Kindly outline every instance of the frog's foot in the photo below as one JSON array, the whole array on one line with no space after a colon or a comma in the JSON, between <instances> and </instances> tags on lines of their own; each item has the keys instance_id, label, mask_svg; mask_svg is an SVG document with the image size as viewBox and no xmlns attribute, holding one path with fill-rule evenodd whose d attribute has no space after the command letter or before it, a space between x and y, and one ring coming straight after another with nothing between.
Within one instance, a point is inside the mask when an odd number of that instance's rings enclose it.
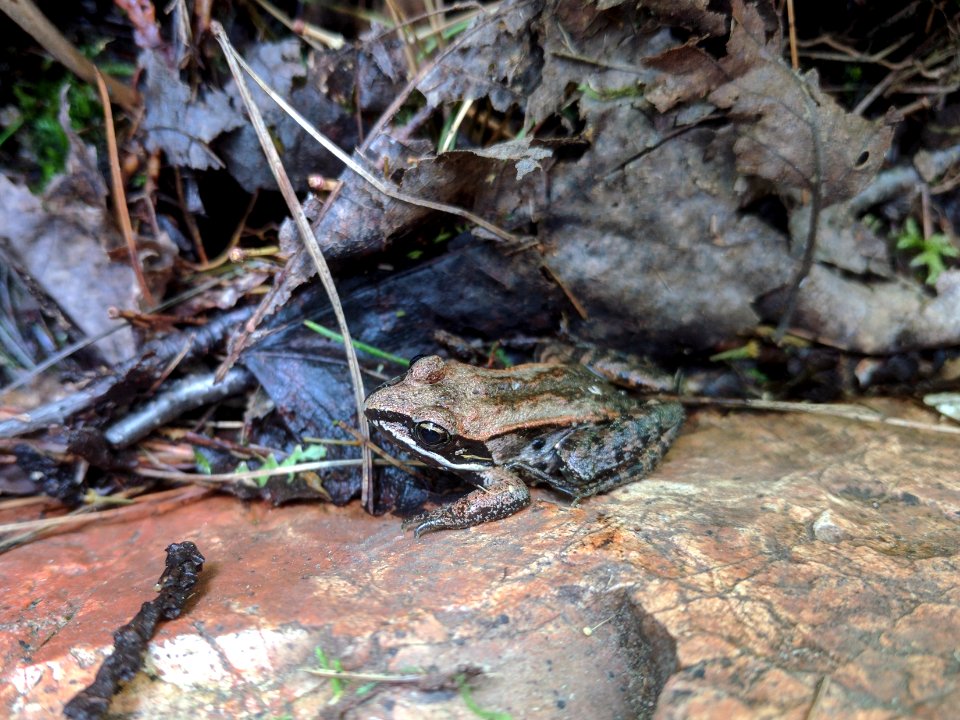
<instances>
[{"instance_id":1,"label":"frog's foot","mask_svg":"<svg viewBox=\"0 0 960 720\"><path fill-rule=\"evenodd\" d=\"M530 503L529 489L520 478L509 471L501 468L493 468L480 474L483 486L454 502L427 513L408 519L401 524L404 530L414 528L414 534L418 539L423 533L446 529L465 528L496 520L502 519L519 511Z\"/></svg>"}]
</instances>

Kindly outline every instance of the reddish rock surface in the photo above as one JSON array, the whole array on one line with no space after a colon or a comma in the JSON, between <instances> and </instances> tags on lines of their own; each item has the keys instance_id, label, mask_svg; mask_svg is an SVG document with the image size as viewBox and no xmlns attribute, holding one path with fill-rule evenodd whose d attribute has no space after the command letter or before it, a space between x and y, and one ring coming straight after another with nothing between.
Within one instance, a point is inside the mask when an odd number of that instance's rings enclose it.
<instances>
[{"instance_id":1,"label":"reddish rock surface","mask_svg":"<svg viewBox=\"0 0 960 720\"><path fill-rule=\"evenodd\" d=\"M488 672L470 681L476 704L520 718L843 718L950 717L960 705L960 594L957 553L960 546L960 443L952 436L799 415L725 414L697 412L655 477L570 508L546 491L535 491L532 508L497 524L412 539L393 517L369 518L357 507L297 506L277 509L216 496L133 521L96 524L36 541L0 557L0 655L5 683L0 690L0 715L27 718L56 717L71 696L91 681L113 635L151 597L169 542L193 540L207 559L198 592L179 619L160 625L144 671L116 698L110 710L126 717L340 717L329 681L310 674L317 648L355 672L400 673L416 668L445 673L470 663ZM458 690L381 685L341 716L349 718L475 718ZM364 683L349 682L344 699Z\"/></svg>"}]
</instances>

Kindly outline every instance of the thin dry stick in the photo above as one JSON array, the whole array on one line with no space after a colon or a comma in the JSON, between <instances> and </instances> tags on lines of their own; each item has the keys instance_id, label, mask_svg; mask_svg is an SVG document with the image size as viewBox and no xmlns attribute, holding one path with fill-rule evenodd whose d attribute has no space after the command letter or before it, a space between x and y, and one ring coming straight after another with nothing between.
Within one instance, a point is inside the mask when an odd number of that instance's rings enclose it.
<instances>
[{"instance_id":1,"label":"thin dry stick","mask_svg":"<svg viewBox=\"0 0 960 720\"><path fill-rule=\"evenodd\" d=\"M79 52L40 11L31 0L0 0L0 8L68 69L87 82L95 83L96 69L93 63ZM126 110L134 110L139 106L140 100L136 91L113 78L107 76L104 81L112 98Z\"/></svg>"},{"instance_id":2,"label":"thin dry stick","mask_svg":"<svg viewBox=\"0 0 960 720\"><path fill-rule=\"evenodd\" d=\"M791 54L791 65L794 70L799 69L796 31L795 26L795 17L793 0L787 0L788 27L789 37L789 43Z\"/></svg>"},{"instance_id":3,"label":"thin dry stick","mask_svg":"<svg viewBox=\"0 0 960 720\"><path fill-rule=\"evenodd\" d=\"M815 695L811 704L805 716L805 720L813 720L818 716L823 699L828 691L831 683L831 677L828 675L823 675L819 681Z\"/></svg>"},{"instance_id":4,"label":"thin dry stick","mask_svg":"<svg viewBox=\"0 0 960 720\"><path fill-rule=\"evenodd\" d=\"M444 6L439 9L431 10L412 16L408 15L402 23L388 28L369 39L375 41L395 33L399 33L402 27L410 27L415 40L425 40L433 36L437 38L438 47L445 48L447 43L440 35L443 31L461 23L472 19L482 13L493 14L498 11L500 3L494 3L484 6L475 1L469 1ZM430 28L415 28L416 23L426 19L430 21ZM447 19L435 23L436 18L442 15L447 15ZM451 14L457 11L466 9L470 11L455 15Z\"/></svg>"},{"instance_id":5,"label":"thin dry stick","mask_svg":"<svg viewBox=\"0 0 960 720\"><path fill-rule=\"evenodd\" d=\"M203 486L211 486L231 482L253 481L262 478L300 473L351 467L361 464L362 460L358 458L346 459L314 461L267 469L262 469L214 474L206 474L149 468L137 468L136 474L143 477L176 482L187 482ZM391 460L376 461L377 466L393 464L399 461Z\"/></svg>"},{"instance_id":6,"label":"thin dry stick","mask_svg":"<svg viewBox=\"0 0 960 720\"><path fill-rule=\"evenodd\" d=\"M251 195L250 200L244 213L237 224L228 242L222 251L217 257L210 259L204 263L191 266L194 271L199 272L206 272L215 269L228 262L231 258L233 252L238 246L248 219L259 197L259 190L255 190Z\"/></svg>"},{"instance_id":7,"label":"thin dry stick","mask_svg":"<svg viewBox=\"0 0 960 720\"><path fill-rule=\"evenodd\" d=\"M254 81L272 99L311 136L345 165L380 192L399 201L455 215L483 228L504 240L516 243L521 241L519 237L462 208L414 196L398 190L392 185L378 178L356 161L315 128L295 109L274 91L240 56L236 54L236 59L240 66Z\"/></svg>"},{"instance_id":8,"label":"thin dry stick","mask_svg":"<svg viewBox=\"0 0 960 720\"><path fill-rule=\"evenodd\" d=\"M129 326L129 322L124 320L110 328L95 335L82 338L52 355L7 385L0 388L0 397L13 390L31 382L42 373L76 353L108 337L121 329ZM160 311L207 292L223 282L223 278L214 278L175 296L154 307L147 308L146 312L151 314Z\"/></svg>"},{"instance_id":9,"label":"thin dry stick","mask_svg":"<svg viewBox=\"0 0 960 720\"><path fill-rule=\"evenodd\" d=\"M449 151L453 146L456 136L463 121L473 104L474 100L464 100L453 121L447 131L447 133L438 149L439 154Z\"/></svg>"},{"instance_id":10,"label":"thin dry stick","mask_svg":"<svg viewBox=\"0 0 960 720\"><path fill-rule=\"evenodd\" d=\"M357 443L369 445L370 449L381 458L384 462L397 468L416 478L424 479L422 475L415 470L408 464L394 457L388 453L371 441L363 439L356 430L345 424L340 423L340 428L354 437Z\"/></svg>"},{"instance_id":11,"label":"thin dry stick","mask_svg":"<svg viewBox=\"0 0 960 720\"><path fill-rule=\"evenodd\" d=\"M573 306L577 313L582 319L587 320L589 316L585 307L567 286L559 276L555 273L551 267L544 262L540 265L561 290Z\"/></svg>"},{"instance_id":12,"label":"thin dry stick","mask_svg":"<svg viewBox=\"0 0 960 720\"><path fill-rule=\"evenodd\" d=\"M269 14L288 28L292 32L300 36L313 47L319 51L324 51L325 47L319 47L312 41L316 40L328 49L339 50L345 45L345 39L341 34L333 32L311 25L306 24L301 21L293 21L277 7L266 0L255 0L259 5Z\"/></svg>"},{"instance_id":13,"label":"thin dry stick","mask_svg":"<svg viewBox=\"0 0 960 720\"><path fill-rule=\"evenodd\" d=\"M157 514L164 511L171 504L181 504L202 498L212 492L211 488L189 486L149 494L129 499L129 503L122 506L104 510L100 510L92 506L85 506L63 516L29 521L20 521L0 525L0 534L16 532L21 534L0 539L0 553L35 538L41 533L58 528L73 528L95 522L107 522L116 519L130 521L149 513Z\"/></svg>"},{"instance_id":14,"label":"thin dry stick","mask_svg":"<svg viewBox=\"0 0 960 720\"><path fill-rule=\"evenodd\" d=\"M110 99L104 78L98 70L94 68L95 78L103 107L108 155L110 160L111 182L116 215L127 246L131 266L137 280L145 306L151 307L157 304L147 284L141 267L124 192L122 173L121 173Z\"/></svg>"},{"instance_id":15,"label":"thin dry stick","mask_svg":"<svg viewBox=\"0 0 960 720\"><path fill-rule=\"evenodd\" d=\"M865 54L852 47L845 45L827 34L805 41L798 41L798 47L810 48L822 44L840 51L841 54L827 53L805 52L805 57L862 64L878 64L888 69L901 69L913 66L915 61L911 59L895 62L888 62L885 58L913 39L908 33L885 48L872 54Z\"/></svg>"},{"instance_id":16,"label":"thin dry stick","mask_svg":"<svg viewBox=\"0 0 960 720\"><path fill-rule=\"evenodd\" d=\"M254 101L239 65L242 60L232 47L222 26L214 21L211 28L226 57L251 121L278 185L292 215L302 240L315 265L318 275L331 303L344 343L346 357L351 376L357 413L358 430L365 441L370 439L369 427L363 409L365 399L360 369L349 330L331 273L323 257L309 223L286 173L271 136ZM373 510L372 465L373 460L370 448L365 444L361 446L362 460L362 481L361 502L368 511Z\"/></svg>"},{"instance_id":17,"label":"thin dry stick","mask_svg":"<svg viewBox=\"0 0 960 720\"><path fill-rule=\"evenodd\" d=\"M851 113L855 115L862 115L870 105L893 85L901 79L904 71L898 69L893 70L870 91L854 108Z\"/></svg>"},{"instance_id":18,"label":"thin dry stick","mask_svg":"<svg viewBox=\"0 0 960 720\"><path fill-rule=\"evenodd\" d=\"M357 672L338 670L328 670L320 668L304 668L305 672L322 677L343 679L347 680L362 681L382 683L405 684L421 682L424 678L429 677L426 673L420 674L412 674L400 675L373 673Z\"/></svg>"},{"instance_id":19,"label":"thin dry stick","mask_svg":"<svg viewBox=\"0 0 960 720\"><path fill-rule=\"evenodd\" d=\"M923 239L927 241L933 233L933 226L930 208L930 197L929 188L926 184L922 184L920 189L921 201L921 212Z\"/></svg>"},{"instance_id":20,"label":"thin dry stick","mask_svg":"<svg viewBox=\"0 0 960 720\"><path fill-rule=\"evenodd\" d=\"M411 44L410 37L407 32L406 23L401 11L397 5L396 0L384 0L394 25L397 29L398 37L401 41L403 50L408 67L409 74L412 75L417 72L417 62Z\"/></svg>"},{"instance_id":21,"label":"thin dry stick","mask_svg":"<svg viewBox=\"0 0 960 720\"><path fill-rule=\"evenodd\" d=\"M444 18L443 17L446 11L444 8L444 0L424 0L424 9L429 15L428 21L431 28L432 34L436 40L438 47L442 48L446 45L442 33L441 24ZM408 23L410 18L407 18Z\"/></svg>"},{"instance_id":22,"label":"thin dry stick","mask_svg":"<svg viewBox=\"0 0 960 720\"><path fill-rule=\"evenodd\" d=\"M803 256L800 264L791 281L791 285L783 311L774 336L774 342L779 343L788 331L799 302L800 293L804 280L808 277L813 265L816 250L817 234L822 201L820 186L815 186L812 190L812 196L807 237ZM815 145L819 146L819 138L814 134ZM818 163L818 168L823 166Z\"/></svg>"},{"instance_id":23,"label":"thin dry stick","mask_svg":"<svg viewBox=\"0 0 960 720\"><path fill-rule=\"evenodd\" d=\"M937 424L887 416L877 410L846 404L822 404L754 399L732 399L701 397L675 397L682 404L738 408L750 410L785 412L794 412L843 418L861 422L879 423L929 432L960 435L960 426L949 424Z\"/></svg>"},{"instance_id":24,"label":"thin dry stick","mask_svg":"<svg viewBox=\"0 0 960 720\"><path fill-rule=\"evenodd\" d=\"M183 184L180 172L179 167L173 166L174 176L177 199L185 224L193 242L198 257L201 265L205 265L209 262L200 231L195 219L189 209L189 206L184 193Z\"/></svg>"}]
</instances>

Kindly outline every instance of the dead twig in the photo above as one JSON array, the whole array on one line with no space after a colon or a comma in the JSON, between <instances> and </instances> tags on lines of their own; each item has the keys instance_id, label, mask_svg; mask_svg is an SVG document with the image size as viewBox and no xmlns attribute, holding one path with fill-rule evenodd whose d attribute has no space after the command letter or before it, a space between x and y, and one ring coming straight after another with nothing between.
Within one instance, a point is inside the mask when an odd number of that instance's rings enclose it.
<instances>
[{"instance_id":1,"label":"dead twig","mask_svg":"<svg viewBox=\"0 0 960 720\"><path fill-rule=\"evenodd\" d=\"M213 474L206 474L147 468L137 468L136 474L147 478L177 482L186 482L206 487L210 487L226 483L242 483L246 481L256 481L262 478L323 470L360 466L362 460L358 458L348 458L346 459L313 461L269 469L262 469ZM391 458L391 463L386 460L376 461L377 465L396 464L396 460Z\"/></svg>"},{"instance_id":2,"label":"dead twig","mask_svg":"<svg viewBox=\"0 0 960 720\"><path fill-rule=\"evenodd\" d=\"M94 336L83 338L64 348L35 366L12 382L0 389L0 397L13 390L31 382L42 373L76 353L94 344L127 326L125 320L125 324L119 324ZM147 313L158 312L171 307L214 288L222 282L222 278L214 278L190 289L152 308L147 308ZM0 421L0 437L3 436L3 421ZM27 414L34 414L34 410Z\"/></svg>"},{"instance_id":3,"label":"dead twig","mask_svg":"<svg viewBox=\"0 0 960 720\"><path fill-rule=\"evenodd\" d=\"M117 520L129 522L146 517L163 513L170 509L205 497L214 491L209 487L192 486L180 487L172 490L150 493L140 497L131 498L129 503L121 507L104 510L99 506L89 505L79 508L64 516L28 521L22 521L0 525L0 533L20 533L0 540L0 554L55 529L71 530L93 522L108 522ZM143 488L131 488L118 494L124 499L143 491Z\"/></svg>"},{"instance_id":4,"label":"dead twig","mask_svg":"<svg viewBox=\"0 0 960 720\"><path fill-rule=\"evenodd\" d=\"M565 295L583 321L588 319L588 313L585 307L567 286L559 276L545 262L540 265L543 269L557 285Z\"/></svg>"},{"instance_id":5,"label":"dead twig","mask_svg":"<svg viewBox=\"0 0 960 720\"><path fill-rule=\"evenodd\" d=\"M910 59L897 62L891 62L885 59L912 39L912 35L905 35L887 47L873 54L864 54L851 47L840 42L828 35L823 35L807 41L798 41L798 47L803 48L814 47L819 44L823 44L835 49L839 53L830 53L810 51L801 53L804 57L815 59L821 59L839 62L847 62L861 64L877 64L891 70L901 69L912 66L914 61Z\"/></svg>"},{"instance_id":6,"label":"dead twig","mask_svg":"<svg viewBox=\"0 0 960 720\"><path fill-rule=\"evenodd\" d=\"M786 0L788 19L788 32L791 61L791 65L794 71L799 70L799 65L797 45L794 4L793 0Z\"/></svg>"},{"instance_id":7,"label":"dead twig","mask_svg":"<svg viewBox=\"0 0 960 720\"><path fill-rule=\"evenodd\" d=\"M694 396L686 397L672 398L686 405L695 405L736 408L761 411L794 412L843 418L860 422L878 423L930 432L960 435L960 426L951 424L938 424L909 420L902 418L891 417L870 408L846 404L822 404L754 399L738 399L716 398Z\"/></svg>"},{"instance_id":8,"label":"dead twig","mask_svg":"<svg viewBox=\"0 0 960 720\"><path fill-rule=\"evenodd\" d=\"M426 482L426 478L415 470L411 465L396 458L385 451L376 444L369 440L362 438L358 432L346 424L339 423L340 428L355 438L356 442L360 444L365 444L387 464L397 468L416 478Z\"/></svg>"},{"instance_id":9,"label":"dead twig","mask_svg":"<svg viewBox=\"0 0 960 720\"><path fill-rule=\"evenodd\" d=\"M201 266L205 266L209 262L199 228L193 214L189 209L187 201L184 192L182 179L179 167L174 166L174 184L178 203L184 223L190 235Z\"/></svg>"},{"instance_id":10,"label":"dead twig","mask_svg":"<svg viewBox=\"0 0 960 720\"><path fill-rule=\"evenodd\" d=\"M816 693L810 706L805 716L805 720L813 720L818 716L823 699L826 695L831 683L831 679L829 675L823 675L818 683Z\"/></svg>"},{"instance_id":11,"label":"dead twig","mask_svg":"<svg viewBox=\"0 0 960 720\"><path fill-rule=\"evenodd\" d=\"M402 43L402 47L410 76L417 72L417 63L414 51L412 47L414 43L412 36L409 32L407 22L395 0L385 0L385 4Z\"/></svg>"},{"instance_id":12,"label":"dead twig","mask_svg":"<svg viewBox=\"0 0 960 720\"><path fill-rule=\"evenodd\" d=\"M146 404L104 430L104 438L115 448L125 448L140 440L154 430L165 425L186 412L240 393L254 386L256 381L249 372L239 367L233 367L220 382L215 380L212 374L196 374L182 379ZM176 361L181 360L190 349L186 347ZM161 380L170 372L166 371Z\"/></svg>"},{"instance_id":13,"label":"dead twig","mask_svg":"<svg viewBox=\"0 0 960 720\"><path fill-rule=\"evenodd\" d=\"M819 218L822 201L820 188L818 184L811 189L812 196L808 231L802 260L792 280L788 297L774 336L774 343L780 343L789 328L795 313L804 279L809 275L815 256ZM815 144L819 147L819 138L814 135Z\"/></svg>"},{"instance_id":14,"label":"dead twig","mask_svg":"<svg viewBox=\"0 0 960 720\"><path fill-rule=\"evenodd\" d=\"M323 53L327 47L336 51L340 49L347 43L341 34L326 30L299 20L292 20L276 6L266 0L255 0L258 5L269 14L284 25L292 32L299 36L316 50Z\"/></svg>"}]
</instances>

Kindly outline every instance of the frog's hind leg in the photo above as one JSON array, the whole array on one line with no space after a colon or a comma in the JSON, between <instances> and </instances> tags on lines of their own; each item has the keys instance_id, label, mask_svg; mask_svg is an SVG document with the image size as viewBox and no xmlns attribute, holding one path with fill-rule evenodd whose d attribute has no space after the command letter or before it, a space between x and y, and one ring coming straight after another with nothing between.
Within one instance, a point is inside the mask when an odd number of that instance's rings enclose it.
<instances>
[{"instance_id":1,"label":"frog's hind leg","mask_svg":"<svg viewBox=\"0 0 960 720\"><path fill-rule=\"evenodd\" d=\"M432 511L407 520L403 524L404 529L414 528L414 535L419 538L424 533L444 529L464 528L507 517L517 512L529 504L530 496L527 486L518 476L503 468L492 468L480 473L481 487L456 501Z\"/></svg>"},{"instance_id":2,"label":"frog's hind leg","mask_svg":"<svg viewBox=\"0 0 960 720\"><path fill-rule=\"evenodd\" d=\"M600 428L586 428L566 439L558 448L564 466L563 481L553 483L554 487L578 499L601 493L643 478L650 474L676 439L684 419L684 412L681 404L670 402L646 405L642 413L636 416L619 418Z\"/></svg>"}]
</instances>

